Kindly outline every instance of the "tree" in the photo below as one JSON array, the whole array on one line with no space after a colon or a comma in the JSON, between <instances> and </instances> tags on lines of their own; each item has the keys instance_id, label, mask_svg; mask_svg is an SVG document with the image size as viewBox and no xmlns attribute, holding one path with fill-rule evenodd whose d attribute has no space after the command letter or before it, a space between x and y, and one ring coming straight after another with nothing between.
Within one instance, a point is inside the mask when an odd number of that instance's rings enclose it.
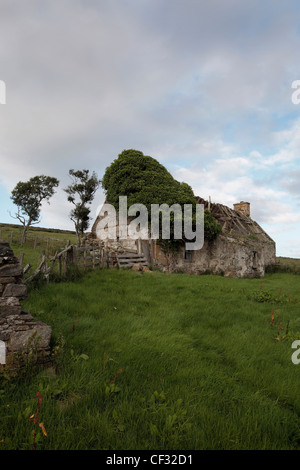
<instances>
[{"instance_id":1,"label":"tree","mask_svg":"<svg viewBox=\"0 0 300 470\"><path fill-rule=\"evenodd\" d=\"M43 175L30 178L28 182L18 182L12 192L11 199L18 208L18 210L14 218L17 218L22 224L24 228L21 243L24 244L27 237L28 228L32 225L39 223L40 214L42 202L45 200L49 203L49 199L54 195L54 188L58 186L59 182L56 178Z\"/></svg>"},{"instance_id":2,"label":"tree","mask_svg":"<svg viewBox=\"0 0 300 470\"><path fill-rule=\"evenodd\" d=\"M89 206L93 200L96 192L101 182L94 171L90 177L88 169L74 171L74 169L70 169L69 174L74 182L63 190L68 194L68 201L72 203L75 207L70 211L70 219L74 222L78 245L81 246L81 237L86 229L88 229L90 217L89 218L90 210Z\"/></svg>"},{"instance_id":3,"label":"tree","mask_svg":"<svg viewBox=\"0 0 300 470\"><path fill-rule=\"evenodd\" d=\"M146 156L141 152L133 149L129 149L122 152L112 163L106 170L102 180L102 186L106 193L106 200L118 210L119 196L127 196L127 201L129 206L137 203L144 204L147 208L149 216L151 209L151 204L161 204L165 203L169 206L176 204L182 205L190 203L193 207L193 213L197 202L195 196L191 187L186 183L175 180L165 167L152 157ZM221 232L221 226L211 214L209 211L205 211L204 218L204 235L207 240L212 240ZM183 241L172 238L169 240L162 240L160 237L159 243L164 251L170 253L178 250ZM170 218L171 226L171 238L173 228L174 218L172 214ZM193 216L193 223L195 223L195 216Z\"/></svg>"},{"instance_id":4,"label":"tree","mask_svg":"<svg viewBox=\"0 0 300 470\"><path fill-rule=\"evenodd\" d=\"M216 220L209 210L206 209L204 212L204 238L209 241L213 241L222 231L222 227L220 223Z\"/></svg>"},{"instance_id":5,"label":"tree","mask_svg":"<svg viewBox=\"0 0 300 470\"><path fill-rule=\"evenodd\" d=\"M131 149L129 150L124 150L112 163L106 170L102 180L102 185L106 193L107 202L113 205L118 210L119 195L127 196L128 206L137 203L144 204L150 214L151 204L160 204L167 203L170 207L173 203L184 204L194 204L196 203L192 188L187 184L176 181L166 168L155 159L149 156L145 156L142 152Z\"/></svg>"}]
</instances>

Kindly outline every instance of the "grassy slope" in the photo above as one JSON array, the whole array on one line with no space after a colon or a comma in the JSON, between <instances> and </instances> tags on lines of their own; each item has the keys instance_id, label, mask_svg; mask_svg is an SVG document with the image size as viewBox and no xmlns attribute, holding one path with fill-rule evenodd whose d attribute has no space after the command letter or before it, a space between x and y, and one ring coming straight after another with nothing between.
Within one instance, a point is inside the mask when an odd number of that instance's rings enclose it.
<instances>
[{"instance_id":1,"label":"grassy slope","mask_svg":"<svg viewBox=\"0 0 300 470\"><path fill-rule=\"evenodd\" d=\"M53 284L31 292L24 306L37 318L53 326L53 344L60 344L61 334L65 340L56 374L53 369L3 382L4 389L0 398L0 445L4 448L31 448L33 426L27 419L35 409L37 390L44 394L41 417L48 433L48 438L41 437L37 448L55 449L300 449L300 384L299 367L291 362L293 339L300 338L299 302L261 303L247 297L254 292L271 292L275 299L288 293L291 299L299 298L299 277L291 274L272 274L263 279L230 279L214 276L167 275L159 273L141 275L130 271L99 270L74 283ZM285 340L278 340L278 313L284 329L279 332L284 337L287 320L290 320L289 335ZM275 311L276 326L270 327L272 307ZM114 386L110 381L121 368Z\"/></svg>"},{"instance_id":2,"label":"grassy slope","mask_svg":"<svg viewBox=\"0 0 300 470\"><path fill-rule=\"evenodd\" d=\"M298 268L300 267L300 259L291 258L283 257L277 257L277 261L279 264L286 265L294 266Z\"/></svg>"},{"instance_id":3,"label":"grassy slope","mask_svg":"<svg viewBox=\"0 0 300 470\"><path fill-rule=\"evenodd\" d=\"M23 230L21 225L7 224L0 224L1 239L9 242L16 256L19 257L21 253L24 253L23 266L27 265L28 263L32 265L32 269L30 275L38 265L41 260L41 251L45 250L47 256L53 256L56 251L61 251L68 242L72 243L76 243L76 236L74 232L36 227L29 228L26 242L24 246L19 245Z\"/></svg>"}]
</instances>

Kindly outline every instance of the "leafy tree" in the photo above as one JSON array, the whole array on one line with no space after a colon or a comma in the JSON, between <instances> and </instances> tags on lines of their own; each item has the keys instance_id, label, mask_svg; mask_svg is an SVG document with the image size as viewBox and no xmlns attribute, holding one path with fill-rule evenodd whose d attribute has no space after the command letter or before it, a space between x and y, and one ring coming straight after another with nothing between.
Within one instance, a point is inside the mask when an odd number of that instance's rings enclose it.
<instances>
[{"instance_id":1,"label":"leafy tree","mask_svg":"<svg viewBox=\"0 0 300 470\"><path fill-rule=\"evenodd\" d=\"M94 171L90 177L89 172L87 169L75 171L70 168L69 173L72 179L72 184L63 190L68 194L68 201L72 203L75 207L70 211L70 219L74 222L78 245L81 246L81 237L89 225L90 217L89 218L90 210L89 206L93 200L96 192L101 182Z\"/></svg>"},{"instance_id":2,"label":"leafy tree","mask_svg":"<svg viewBox=\"0 0 300 470\"><path fill-rule=\"evenodd\" d=\"M58 186L59 182L56 178L42 175L28 179L30 180L26 182L18 182L12 192L11 199L18 208L18 210L14 218L17 218L22 224L24 228L21 243L24 244L27 237L28 228L32 225L39 223L40 214L42 202L45 200L49 203L49 199L54 195L54 188Z\"/></svg>"},{"instance_id":3,"label":"leafy tree","mask_svg":"<svg viewBox=\"0 0 300 470\"><path fill-rule=\"evenodd\" d=\"M151 204L166 204L170 206L174 204L192 204L194 210L196 204L196 200L192 188L186 183L181 183L174 179L164 166L160 164L157 160L149 156L145 156L142 152L132 149L122 151L106 170L102 180L102 186L106 193L106 200L118 210L119 196L127 196L127 201L129 206L136 203L144 204L147 208L148 212L150 216ZM205 211L204 218L205 238L211 240L220 233L221 227L209 211ZM170 252L178 249L182 241L172 239L170 240L160 240L161 247L165 251ZM174 218L172 214L170 218L171 224L171 234L174 222Z\"/></svg>"},{"instance_id":4,"label":"leafy tree","mask_svg":"<svg viewBox=\"0 0 300 470\"><path fill-rule=\"evenodd\" d=\"M144 204L150 212L151 204L161 204L165 203L171 206L173 203L184 204L195 204L195 200L193 192L190 186L185 183L180 183L174 179L167 169L156 160L149 156L145 156L142 152L131 149L129 150L124 150L112 163L106 170L102 180L102 185L106 193L107 202L113 205L118 209L119 195L127 196L128 206L137 203Z\"/></svg>"}]
</instances>

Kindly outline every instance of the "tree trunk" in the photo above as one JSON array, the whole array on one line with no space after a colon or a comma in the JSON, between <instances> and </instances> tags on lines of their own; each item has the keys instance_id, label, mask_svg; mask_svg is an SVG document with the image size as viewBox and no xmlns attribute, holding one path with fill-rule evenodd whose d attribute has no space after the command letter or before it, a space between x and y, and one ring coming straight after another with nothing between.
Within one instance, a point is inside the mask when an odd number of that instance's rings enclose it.
<instances>
[{"instance_id":1,"label":"tree trunk","mask_svg":"<svg viewBox=\"0 0 300 470\"><path fill-rule=\"evenodd\" d=\"M31 223L31 219L30 217L27 223L28 224L24 224L24 228L22 236L21 245L23 246L25 243L27 239L27 234L29 227Z\"/></svg>"},{"instance_id":2,"label":"tree trunk","mask_svg":"<svg viewBox=\"0 0 300 470\"><path fill-rule=\"evenodd\" d=\"M82 246L81 245L81 240L79 231L76 230L77 242L78 247Z\"/></svg>"},{"instance_id":3,"label":"tree trunk","mask_svg":"<svg viewBox=\"0 0 300 470\"><path fill-rule=\"evenodd\" d=\"M28 226L26 225L24 225L24 226L21 242L22 247L25 244L27 237Z\"/></svg>"}]
</instances>

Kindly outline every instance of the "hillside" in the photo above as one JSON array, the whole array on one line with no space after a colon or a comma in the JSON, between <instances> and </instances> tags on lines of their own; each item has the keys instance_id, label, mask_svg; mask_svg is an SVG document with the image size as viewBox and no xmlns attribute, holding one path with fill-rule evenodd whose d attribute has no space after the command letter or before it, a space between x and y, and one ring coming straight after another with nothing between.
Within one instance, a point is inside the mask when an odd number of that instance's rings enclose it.
<instances>
[{"instance_id":1,"label":"hillside","mask_svg":"<svg viewBox=\"0 0 300 470\"><path fill-rule=\"evenodd\" d=\"M37 319L45 322L53 328L52 362L47 369L35 370L29 363L26 371L17 375L0 374L0 449L31 449L33 425L29 418L36 410L37 391L43 395L40 413L47 437L39 429L37 444L38 449L234 449L300 449L300 383L299 366L292 362L292 342L300 339L299 301L300 297L299 276L292 274L268 274L264 279L231 279L212 275L196 276L183 274L137 273L130 270L96 269L74 282L51 283L32 289L23 306Z\"/></svg>"}]
</instances>

